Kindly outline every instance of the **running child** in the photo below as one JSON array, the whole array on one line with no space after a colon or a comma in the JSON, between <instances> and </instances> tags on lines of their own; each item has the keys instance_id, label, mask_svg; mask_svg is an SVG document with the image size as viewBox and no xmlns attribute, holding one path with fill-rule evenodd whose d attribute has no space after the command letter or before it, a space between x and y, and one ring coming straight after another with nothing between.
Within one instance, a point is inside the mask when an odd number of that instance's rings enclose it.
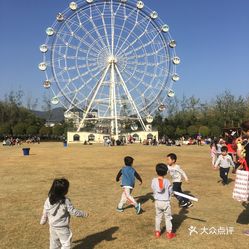
<instances>
[{"instance_id":1,"label":"running child","mask_svg":"<svg viewBox=\"0 0 249 249\"><path fill-rule=\"evenodd\" d=\"M180 193L183 193L181 186L182 186L182 176L188 184L189 180L186 174L181 168L177 163L176 165L177 158L176 154L172 153L171 153L167 155L167 159L168 169L170 174L172 178L173 186L173 191L176 191ZM183 197L177 196L175 196L179 202L179 206L184 207L189 207L193 206L192 202L190 200Z\"/></svg>"},{"instance_id":2,"label":"running child","mask_svg":"<svg viewBox=\"0 0 249 249\"><path fill-rule=\"evenodd\" d=\"M215 166L216 170L219 166L220 172L220 178L222 179L222 183L223 185L227 185L228 183L228 176L229 170L231 166L234 168L235 168L235 165L233 161L231 156L229 155L228 154L228 148L225 146L224 145L221 149L221 154L218 158L215 164Z\"/></svg>"},{"instance_id":3,"label":"running child","mask_svg":"<svg viewBox=\"0 0 249 249\"><path fill-rule=\"evenodd\" d=\"M169 180L164 178L166 175L168 171L168 166L162 163L160 163L156 165L156 170L158 177L154 178L152 181L151 187L153 191L153 195L155 200L155 208L156 212L155 223L155 235L158 239L161 235L161 222L164 216L165 220L166 226L166 236L169 240L170 239L174 238L176 236L175 233L172 233L172 224L171 220L172 220L171 212L170 197L173 192L172 187Z\"/></svg>"},{"instance_id":4,"label":"running child","mask_svg":"<svg viewBox=\"0 0 249 249\"><path fill-rule=\"evenodd\" d=\"M140 184L142 184L142 180L140 176L132 166L134 161L133 157L128 156L124 158L124 160L125 166L119 171L116 177L116 181L118 182L119 181L121 176L122 176L121 183L121 187L123 188L123 192L119 203L117 209L118 212L123 212L124 210L123 206L124 206L127 201L135 207L137 215L138 214L139 214L141 210L141 204L136 202L136 201L132 196L131 194L135 186L135 178L137 178L140 182Z\"/></svg>"},{"instance_id":5,"label":"running child","mask_svg":"<svg viewBox=\"0 0 249 249\"><path fill-rule=\"evenodd\" d=\"M51 187L44 205L43 214L41 218L40 224L43 225L49 222L50 230L50 249L70 249L71 245L72 233L69 226L70 220L70 215L73 215L77 217L87 217L88 215L86 212L78 210L74 208L71 202L66 196L68 192L69 186L69 181L63 178L61 179L55 179Z\"/></svg>"}]
</instances>

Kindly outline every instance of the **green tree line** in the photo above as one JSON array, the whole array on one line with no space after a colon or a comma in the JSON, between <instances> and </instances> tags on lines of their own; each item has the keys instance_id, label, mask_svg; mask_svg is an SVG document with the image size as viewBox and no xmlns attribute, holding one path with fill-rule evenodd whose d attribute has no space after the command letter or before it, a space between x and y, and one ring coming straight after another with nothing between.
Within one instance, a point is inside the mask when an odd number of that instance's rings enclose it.
<instances>
[{"instance_id":1,"label":"green tree line","mask_svg":"<svg viewBox=\"0 0 249 249\"><path fill-rule=\"evenodd\" d=\"M167 114L163 117L160 113L157 113L153 122L154 128L157 128L159 132L159 137L166 136L174 138L185 136L190 136L192 137L199 133L203 136L207 136L216 137L221 135L224 128L239 128L241 121L249 118L249 98L240 96L238 97L234 96L231 92L225 91L224 93L219 95L213 100L209 102L203 102L198 98L192 96L188 98L184 96L181 100L176 98L168 102L166 109Z\"/></svg>"},{"instance_id":2,"label":"green tree line","mask_svg":"<svg viewBox=\"0 0 249 249\"><path fill-rule=\"evenodd\" d=\"M31 107L35 107L37 104L37 100L34 101L34 104L30 103L33 101L29 97L27 101L28 106L24 107L23 102L23 92L20 90L16 92L11 91L8 95L6 95L4 100L0 101L0 137L7 136L35 136L35 135L51 137L52 136L60 136L65 134L67 128L65 124L57 124L53 127L45 127L46 120L38 117L31 111Z\"/></svg>"},{"instance_id":3,"label":"green tree line","mask_svg":"<svg viewBox=\"0 0 249 249\"><path fill-rule=\"evenodd\" d=\"M209 102L202 102L200 99L193 96L189 97L175 98L170 100L166 105L166 110L163 114L158 112L155 116L153 123L153 127L159 131L159 137L166 136L174 138L185 136L194 136L200 132L203 136L217 136L221 135L223 128L237 128L243 120L249 119L249 98L240 96L238 97L234 96L231 92L225 91L224 93L215 97L215 99ZM33 101L29 97L27 106L25 108L23 102L23 94L22 90L17 92L11 92L7 95L6 95L4 100L0 101L0 136L12 135L17 136L23 135L30 136L34 135L47 136L60 136L65 134L68 128L72 126L72 124L57 124L53 127L45 127L45 120L38 117L29 109L32 107L37 106L37 100ZM48 100L45 101L47 104Z\"/></svg>"}]
</instances>

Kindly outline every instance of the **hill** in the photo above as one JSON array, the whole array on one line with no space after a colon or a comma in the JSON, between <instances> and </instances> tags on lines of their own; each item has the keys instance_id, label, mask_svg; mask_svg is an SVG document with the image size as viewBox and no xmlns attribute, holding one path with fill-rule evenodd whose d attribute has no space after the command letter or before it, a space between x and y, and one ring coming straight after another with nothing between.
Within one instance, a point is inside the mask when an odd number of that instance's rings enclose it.
<instances>
[{"instance_id":1,"label":"hill","mask_svg":"<svg viewBox=\"0 0 249 249\"><path fill-rule=\"evenodd\" d=\"M33 113L40 118L45 119L47 121L49 121L60 122L64 120L64 108L60 107L56 108L55 108L50 111L52 112L46 111L32 110L32 114Z\"/></svg>"}]
</instances>

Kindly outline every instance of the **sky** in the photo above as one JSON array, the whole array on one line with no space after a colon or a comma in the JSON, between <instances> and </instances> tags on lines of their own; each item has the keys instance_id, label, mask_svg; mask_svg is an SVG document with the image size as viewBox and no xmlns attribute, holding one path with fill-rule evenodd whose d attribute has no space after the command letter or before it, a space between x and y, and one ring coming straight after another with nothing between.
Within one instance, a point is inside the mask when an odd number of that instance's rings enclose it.
<instances>
[{"instance_id":1,"label":"sky","mask_svg":"<svg viewBox=\"0 0 249 249\"><path fill-rule=\"evenodd\" d=\"M174 89L177 96L182 97L183 95L190 96L194 95L204 101L209 101L226 90L230 90L233 94L245 96L249 95L249 0L144 0L145 4L152 9L156 10L160 16L170 27L171 36L177 41L176 53L181 59L181 65L176 69L182 79L176 83ZM66 9L71 0L16 0L8 1L0 0L0 34L0 100L6 93L20 89L25 92L25 98L32 96L33 99L38 98L40 107L45 90L42 85L45 75L38 69L38 65L42 60L42 56L39 50L39 46L44 43L46 38L45 29L53 24L57 13Z\"/></svg>"}]
</instances>

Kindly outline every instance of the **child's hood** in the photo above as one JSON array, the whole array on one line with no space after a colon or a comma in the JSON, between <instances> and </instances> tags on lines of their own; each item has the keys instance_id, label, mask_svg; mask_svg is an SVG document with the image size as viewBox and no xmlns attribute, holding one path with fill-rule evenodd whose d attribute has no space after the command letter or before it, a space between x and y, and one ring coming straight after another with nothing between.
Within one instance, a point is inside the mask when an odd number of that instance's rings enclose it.
<instances>
[{"instance_id":1,"label":"child's hood","mask_svg":"<svg viewBox=\"0 0 249 249\"><path fill-rule=\"evenodd\" d=\"M57 213L60 207L63 203L61 201L52 205L53 204L50 204L49 198L48 198L45 204L45 207L48 212L52 215L55 216Z\"/></svg>"},{"instance_id":2,"label":"child's hood","mask_svg":"<svg viewBox=\"0 0 249 249\"><path fill-rule=\"evenodd\" d=\"M152 183L154 191L158 192L159 193L164 193L165 191L165 185L167 180L165 179L154 178L152 181Z\"/></svg>"}]
</instances>

